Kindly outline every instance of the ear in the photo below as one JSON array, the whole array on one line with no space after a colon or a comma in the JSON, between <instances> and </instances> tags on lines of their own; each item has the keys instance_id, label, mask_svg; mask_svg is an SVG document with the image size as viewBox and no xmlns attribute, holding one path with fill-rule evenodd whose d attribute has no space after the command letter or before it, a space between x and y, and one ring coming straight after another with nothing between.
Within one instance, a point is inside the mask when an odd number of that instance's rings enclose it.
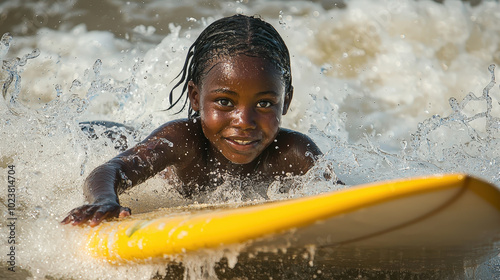
<instances>
[{"instance_id":1,"label":"ear","mask_svg":"<svg viewBox=\"0 0 500 280\"><path fill-rule=\"evenodd\" d=\"M292 85L290 89L286 94L285 92L285 97L284 102L282 115L285 115L287 112L289 108L291 101L293 97L293 93L294 89Z\"/></svg>"},{"instance_id":2,"label":"ear","mask_svg":"<svg viewBox=\"0 0 500 280\"><path fill-rule=\"evenodd\" d=\"M188 84L188 95L192 109L197 112L198 111L200 110L200 99L199 101L200 96L200 92L198 86L195 85L193 81L189 81Z\"/></svg>"}]
</instances>

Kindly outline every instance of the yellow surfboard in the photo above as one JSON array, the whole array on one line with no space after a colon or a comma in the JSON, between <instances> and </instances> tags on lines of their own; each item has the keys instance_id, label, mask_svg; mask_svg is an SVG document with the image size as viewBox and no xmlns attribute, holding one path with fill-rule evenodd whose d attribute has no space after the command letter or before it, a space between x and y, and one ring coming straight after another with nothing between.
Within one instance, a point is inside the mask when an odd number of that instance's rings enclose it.
<instances>
[{"instance_id":1,"label":"yellow surfboard","mask_svg":"<svg viewBox=\"0 0 500 280\"><path fill-rule=\"evenodd\" d=\"M306 249L315 251L315 261L332 261L338 266L389 269L397 268L406 269L432 268L452 264L477 264L500 253L500 189L486 182L463 174L452 174L368 184L319 195L284 201L278 201L232 209L216 209L187 213L168 214L164 216L129 218L104 223L94 228L85 228L89 231L86 249L93 257L105 259L113 263L163 258L203 249L218 248L225 245L245 243L245 252L262 252L285 246L291 252Z\"/></svg>"}]
</instances>

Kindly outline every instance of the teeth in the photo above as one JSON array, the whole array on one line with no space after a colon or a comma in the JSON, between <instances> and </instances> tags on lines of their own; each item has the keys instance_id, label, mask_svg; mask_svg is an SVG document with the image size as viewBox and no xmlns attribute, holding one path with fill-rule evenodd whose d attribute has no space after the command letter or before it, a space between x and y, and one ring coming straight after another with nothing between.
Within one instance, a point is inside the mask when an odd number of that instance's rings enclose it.
<instances>
[{"instance_id":1,"label":"teeth","mask_svg":"<svg viewBox=\"0 0 500 280\"><path fill-rule=\"evenodd\" d=\"M234 139L236 140L233 141L241 145L246 145L252 142L253 141L238 140Z\"/></svg>"}]
</instances>

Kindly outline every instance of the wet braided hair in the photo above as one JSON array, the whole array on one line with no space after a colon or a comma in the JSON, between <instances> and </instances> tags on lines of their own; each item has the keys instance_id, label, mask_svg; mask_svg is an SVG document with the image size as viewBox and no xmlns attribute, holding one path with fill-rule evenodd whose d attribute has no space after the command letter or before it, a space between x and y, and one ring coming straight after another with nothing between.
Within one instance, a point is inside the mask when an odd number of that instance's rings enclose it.
<instances>
[{"instance_id":1,"label":"wet braided hair","mask_svg":"<svg viewBox=\"0 0 500 280\"><path fill-rule=\"evenodd\" d=\"M225 57L233 57L242 54L254 57L260 57L268 60L274 64L282 73L285 86L285 91L287 94L292 90L291 79L290 57L287 47L279 34L273 26L259 18L242 15L235 15L230 17L226 17L218 20L209 25L199 36L195 42L190 47L182 70L177 77L179 80L172 89L169 95L169 101L170 105L167 110L172 108L184 99L184 103L182 108L177 113L181 112L188 104L189 98L187 93L188 83L192 80L195 84L199 86L202 79L208 73L207 69L216 60ZM198 113L194 111L189 103L188 116L190 118L198 117ZM181 93L177 98L173 91L183 84Z\"/></svg>"}]
</instances>

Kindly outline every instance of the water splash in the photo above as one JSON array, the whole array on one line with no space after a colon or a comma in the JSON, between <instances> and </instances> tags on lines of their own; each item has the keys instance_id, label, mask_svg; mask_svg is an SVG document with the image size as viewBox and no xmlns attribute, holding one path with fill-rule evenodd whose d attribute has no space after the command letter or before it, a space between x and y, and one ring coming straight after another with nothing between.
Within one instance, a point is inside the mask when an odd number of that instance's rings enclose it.
<instances>
[{"instance_id":1,"label":"water splash","mask_svg":"<svg viewBox=\"0 0 500 280\"><path fill-rule=\"evenodd\" d=\"M11 33L7 33L3 34L0 40L0 60L4 60L3 59L6 55L7 54L10 47L10 42L11 42L13 37L9 34Z\"/></svg>"},{"instance_id":2,"label":"water splash","mask_svg":"<svg viewBox=\"0 0 500 280\"><path fill-rule=\"evenodd\" d=\"M25 55L20 58L18 57L13 59L7 60L3 60L2 67L2 71L0 75L0 82L2 82L2 95L5 100L8 101L7 105L9 110L16 115L21 113L23 107L18 101L18 97L21 91L21 78L18 67L22 67L26 65L27 61L30 59L34 59L40 55L39 49L35 49L30 53ZM8 43L12 39L9 34L7 37L5 34L2 37L2 44L7 47L5 51L8 51Z\"/></svg>"},{"instance_id":3,"label":"water splash","mask_svg":"<svg viewBox=\"0 0 500 280\"><path fill-rule=\"evenodd\" d=\"M419 124L416 132L412 134L411 145L411 154L412 158L424 159L437 165L445 171L463 171L483 177L489 177L498 184L499 175L494 171L489 171L490 167L495 166L500 155L496 148L499 142L498 135L500 125L500 118L493 116L494 105L491 91L496 83L495 78L495 65L490 65L488 69L491 76L490 82L483 88L482 95L478 96L471 92L464 97L460 102L454 97L450 98L449 103L452 111L450 115L443 117L435 115ZM484 111L472 114L466 112L471 107L478 104L483 104ZM470 165L470 161L475 163Z\"/></svg>"}]
</instances>

